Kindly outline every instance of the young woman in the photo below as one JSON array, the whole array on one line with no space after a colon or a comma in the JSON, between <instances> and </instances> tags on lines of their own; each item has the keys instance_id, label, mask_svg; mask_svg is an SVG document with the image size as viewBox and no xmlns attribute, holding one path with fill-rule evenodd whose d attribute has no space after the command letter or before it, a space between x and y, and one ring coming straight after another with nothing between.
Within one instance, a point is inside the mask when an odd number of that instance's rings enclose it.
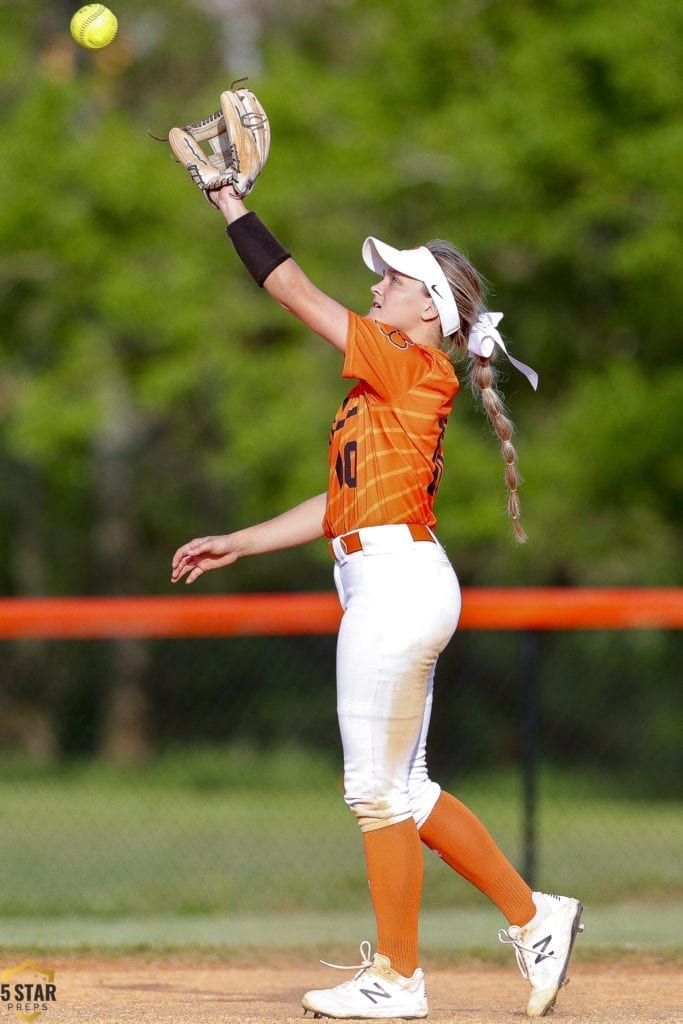
<instances>
[{"instance_id":1,"label":"young woman","mask_svg":"<svg viewBox=\"0 0 683 1024\"><path fill-rule=\"evenodd\" d=\"M224 535L195 539L179 548L173 557L172 580L192 583L208 570L230 565L239 559L327 537L333 558L335 581L343 610L337 649L337 709L344 754L345 800L358 819L364 845L370 890L377 923L377 951L371 958L369 942L362 943L363 962L354 978L334 987L305 993L302 1006L316 1015L337 1018L422 1018L428 1011L425 983L418 956L418 921L423 875L423 843L497 905L509 924L499 938L514 945L521 972L531 984L527 1015L542 1016L551 1008L562 985L583 909L578 900L532 892L473 813L429 778L425 757L436 660L456 629L461 607L457 576L435 534L434 502L443 469L442 441L458 383L446 346L458 346L472 357L472 379L502 445L510 515L518 541L526 539L519 520L518 477L511 425L496 387L490 357L505 346L496 328L501 316L484 310L480 277L463 255L447 242L431 242L416 249L398 250L372 237L363 244L363 260L380 278L371 286L372 305L364 318L350 311L316 287L253 212L227 186L210 194L227 221L229 237L250 274L276 301L343 354L343 377L356 381L335 416L330 436L328 490L267 521ZM536 387L537 379L532 369L511 359Z\"/></svg>"}]
</instances>

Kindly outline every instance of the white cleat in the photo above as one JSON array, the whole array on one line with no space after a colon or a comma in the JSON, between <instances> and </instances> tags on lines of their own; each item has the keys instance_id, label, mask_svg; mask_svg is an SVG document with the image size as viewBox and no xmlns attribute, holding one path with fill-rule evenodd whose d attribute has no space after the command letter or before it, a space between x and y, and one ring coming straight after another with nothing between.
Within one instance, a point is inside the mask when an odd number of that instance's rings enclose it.
<instances>
[{"instance_id":1,"label":"white cleat","mask_svg":"<svg viewBox=\"0 0 683 1024\"><path fill-rule=\"evenodd\" d=\"M527 925L521 926L512 925L499 931L499 941L514 945L518 965L522 974L531 984L531 993L526 1012L528 1017L541 1017L547 1014L554 1005L560 988L567 983L567 970L576 935L585 927L580 923L583 906L577 899L534 892L532 896L538 912Z\"/></svg>"},{"instance_id":2,"label":"white cleat","mask_svg":"<svg viewBox=\"0 0 683 1024\"><path fill-rule=\"evenodd\" d=\"M428 1013L428 1008L424 975L419 967L410 978L406 978L394 971L388 958L378 952L370 959L370 942L364 941L360 947L363 961L353 979L328 989L308 991L302 999L303 1012L311 1011L316 1018L323 1017L343 1019L425 1018Z\"/></svg>"}]
</instances>

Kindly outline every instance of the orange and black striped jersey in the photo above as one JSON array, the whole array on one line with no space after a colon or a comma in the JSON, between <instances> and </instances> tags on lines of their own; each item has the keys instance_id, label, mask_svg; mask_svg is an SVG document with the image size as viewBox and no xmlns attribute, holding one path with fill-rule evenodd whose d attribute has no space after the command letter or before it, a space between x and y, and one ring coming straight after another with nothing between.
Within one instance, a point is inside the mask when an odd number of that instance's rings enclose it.
<instances>
[{"instance_id":1,"label":"orange and black striped jersey","mask_svg":"<svg viewBox=\"0 0 683 1024\"><path fill-rule=\"evenodd\" d=\"M449 413L459 386L450 358L441 350L414 344L406 335L396 329L350 312L343 378L358 380L340 406L330 432L330 472L324 530L329 538L364 527L400 523L435 525L433 506L443 467L443 438Z\"/></svg>"}]
</instances>

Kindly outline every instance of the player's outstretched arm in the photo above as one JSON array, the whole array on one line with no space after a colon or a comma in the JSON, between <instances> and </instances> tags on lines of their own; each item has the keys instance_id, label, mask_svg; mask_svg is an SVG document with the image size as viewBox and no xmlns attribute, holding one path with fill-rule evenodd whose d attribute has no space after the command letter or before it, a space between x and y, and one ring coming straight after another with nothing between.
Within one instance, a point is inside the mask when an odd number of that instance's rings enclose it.
<instances>
[{"instance_id":1,"label":"player's outstretched arm","mask_svg":"<svg viewBox=\"0 0 683 1024\"><path fill-rule=\"evenodd\" d=\"M341 351L345 351L348 326L348 309L319 289L290 256L274 268L262 282L267 292L287 310L325 340ZM210 192L212 200L222 213L229 226L249 213L241 197L235 195L229 185Z\"/></svg>"},{"instance_id":2,"label":"player's outstretched arm","mask_svg":"<svg viewBox=\"0 0 683 1024\"><path fill-rule=\"evenodd\" d=\"M173 557L171 581L175 583L186 577L185 583L190 584L207 571L231 565L241 557L266 553L285 548L298 546L320 538L324 535L323 524L326 506L326 494L323 492L269 520L229 534L196 538L179 548Z\"/></svg>"}]
</instances>

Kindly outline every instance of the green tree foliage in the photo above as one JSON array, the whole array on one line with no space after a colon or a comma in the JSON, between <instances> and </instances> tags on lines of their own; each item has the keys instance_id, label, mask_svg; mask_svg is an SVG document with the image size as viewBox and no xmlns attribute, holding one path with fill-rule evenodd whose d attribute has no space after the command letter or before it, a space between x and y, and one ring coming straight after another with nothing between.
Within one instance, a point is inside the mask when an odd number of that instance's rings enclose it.
<instances>
[{"instance_id":1,"label":"green tree foliage","mask_svg":"<svg viewBox=\"0 0 683 1024\"><path fill-rule=\"evenodd\" d=\"M540 369L542 390L534 397L514 373L505 375L527 485L524 493L531 544L518 553L507 542L498 454L466 392L457 402L449 437L449 464L439 505L443 533L455 544L471 579L671 582L682 474L672 441L681 383L678 359L681 202L678 184L682 143L680 61L683 13L672 0L637 1L618 17L607 3L415 3L366 1L287 6L265 3L255 11L254 33L262 67L252 79L272 115L273 154L252 201L318 282L355 308L365 308L369 280L357 252L365 233L376 233L400 245L444 235L459 242L493 283L491 305L503 309L512 347ZM325 486L325 432L341 389L338 360L269 303L237 266L216 218L145 128L162 135L171 122L194 119L215 105L219 89L245 69L222 66L238 5L226 3L221 21L188 2L135 4L121 1L119 40L99 55L77 50L66 35L66 4L10 4L3 48L6 203L0 213L4 253L3 444L13 481L4 498L16 522L29 493L43 495L43 525L34 524L34 543L43 549L39 587L53 592L163 588L161 565L177 539L258 518ZM136 568L115 569L98 529L110 498L103 475L116 462L129 480L125 506L109 534L127 530ZM93 559L59 558L76 543L93 546ZM6 578L6 591L26 590L14 571Z\"/></svg>"},{"instance_id":2,"label":"green tree foliage","mask_svg":"<svg viewBox=\"0 0 683 1024\"><path fill-rule=\"evenodd\" d=\"M331 0L317 3L116 2L121 31L113 46L95 54L77 49L68 37L69 3L4 0L0 60L3 204L0 208L2 331L0 346L0 538L7 555L0 570L3 593L167 592L170 553L185 539L267 517L325 487L327 427L343 390L338 356L272 304L247 277L223 235L222 223L146 129L158 134L214 110L220 90L245 73L272 116L272 156L250 202L318 283L353 308L366 309L371 280L359 257L360 243L370 232L402 246L444 236L461 244L491 283L490 306L503 311L512 350L540 371L538 395L503 364L503 383L518 430L528 545L515 549L505 521L502 464L481 412L463 386L447 436L447 468L439 500L440 528L464 583L679 584L682 465L677 445L683 382L678 356L683 266L680 171L683 142L681 60L683 9L675 0L635 0L618 12L608 0L481 1ZM330 582L323 544L236 566L229 576L208 577L203 589L320 587Z\"/></svg>"}]
</instances>

